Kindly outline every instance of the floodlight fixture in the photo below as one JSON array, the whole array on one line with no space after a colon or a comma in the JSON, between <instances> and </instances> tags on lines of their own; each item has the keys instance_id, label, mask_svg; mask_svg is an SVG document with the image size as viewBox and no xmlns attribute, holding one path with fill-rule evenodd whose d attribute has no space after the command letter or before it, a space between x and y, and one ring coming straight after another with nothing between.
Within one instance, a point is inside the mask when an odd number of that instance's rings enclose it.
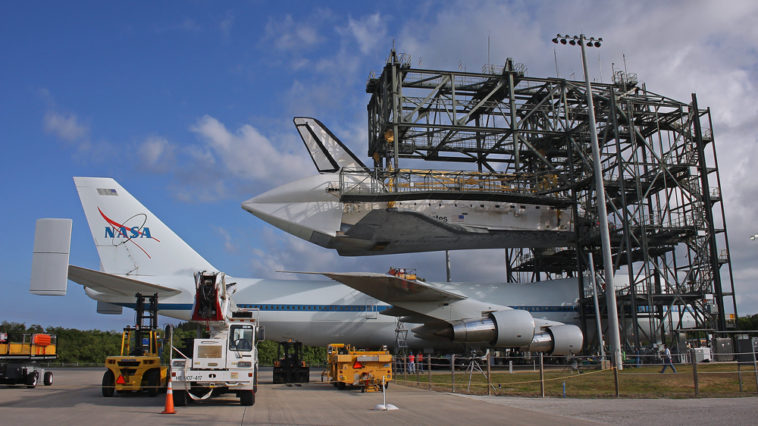
<instances>
[{"instance_id":1,"label":"floodlight fixture","mask_svg":"<svg viewBox=\"0 0 758 426\"><path fill-rule=\"evenodd\" d=\"M569 44L573 46L577 45L590 47L594 47L598 48L601 46L603 39L602 37L597 38L591 37L588 38L581 34L579 36L575 35L565 35L557 34L557 36L552 39L553 43L557 44L559 43L564 45Z\"/></svg>"}]
</instances>

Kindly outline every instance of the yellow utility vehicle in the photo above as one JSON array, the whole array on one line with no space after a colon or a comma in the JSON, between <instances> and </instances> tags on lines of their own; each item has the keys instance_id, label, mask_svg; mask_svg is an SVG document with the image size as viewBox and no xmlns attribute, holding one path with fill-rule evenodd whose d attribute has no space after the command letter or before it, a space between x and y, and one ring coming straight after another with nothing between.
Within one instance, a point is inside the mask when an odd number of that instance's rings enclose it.
<instances>
[{"instance_id":1,"label":"yellow utility vehicle","mask_svg":"<svg viewBox=\"0 0 758 426\"><path fill-rule=\"evenodd\" d=\"M0 331L0 384L23 384L30 388L35 388L41 378L45 386L50 386L53 382L53 373L42 368L37 362L44 360L52 360L57 358L56 349L56 336L54 335L40 333L23 335L21 341L13 341L8 338L8 334Z\"/></svg>"},{"instance_id":2,"label":"yellow utility vehicle","mask_svg":"<svg viewBox=\"0 0 758 426\"><path fill-rule=\"evenodd\" d=\"M341 343L334 343L327 346L327 369L322 374L322 382L326 377L336 388L343 389L350 387L359 387L363 393L381 390L383 381L386 387L392 379L392 362L393 358L389 351L385 349L376 351L357 349L350 345Z\"/></svg>"},{"instance_id":3,"label":"yellow utility vehicle","mask_svg":"<svg viewBox=\"0 0 758 426\"><path fill-rule=\"evenodd\" d=\"M122 333L121 349L120 355L107 357L105 363L106 370L102 380L102 396L111 397L117 392L145 391L151 396L155 396L161 391L165 390L167 382L167 367L161 364L157 324L157 295L147 297L137 294L136 310L137 314L137 320L134 328L127 326ZM149 312L145 316L145 299L149 299Z\"/></svg>"}]
</instances>

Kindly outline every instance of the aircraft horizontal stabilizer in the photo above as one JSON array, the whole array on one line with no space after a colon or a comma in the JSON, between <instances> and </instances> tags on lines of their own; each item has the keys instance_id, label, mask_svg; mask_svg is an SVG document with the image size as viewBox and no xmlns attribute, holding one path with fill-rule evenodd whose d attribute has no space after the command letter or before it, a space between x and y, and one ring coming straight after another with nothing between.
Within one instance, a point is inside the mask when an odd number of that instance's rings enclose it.
<instances>
[{"instance_id":1,"label":"aircraft horizontal stabilizer","mask_svg":"<svg viewBox=\"0 0 758 426\"><path fill-rule=\"evenodd\" d=\"M99 292L132 297L137 293L148 294L152 294L157 293L160 298L171 296L181 293L179 290L115 275L75 266L70 264L68 272L68 279Z\"/></svg>"},{"instance_id":2,"label":"aircraft horizontal stabilizer","mask_svg":"<svg viewBox=\"0 0 758 426\"><path fill-rule=\"evenodd\" d=\"M45 218L37 220L36 224L31 276L30 281L30 293L40 295L64 296L66 294L67 284L66 274L69 260L72 220L68 219Z\"/></svg>"}]
</instances>

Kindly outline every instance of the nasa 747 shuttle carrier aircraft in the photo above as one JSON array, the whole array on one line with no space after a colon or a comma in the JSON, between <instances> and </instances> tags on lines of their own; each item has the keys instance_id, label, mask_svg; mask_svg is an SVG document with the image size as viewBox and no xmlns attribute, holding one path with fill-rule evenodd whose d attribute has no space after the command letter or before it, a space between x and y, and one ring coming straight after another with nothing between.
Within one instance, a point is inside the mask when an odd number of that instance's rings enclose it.
<instances>
[{"instance_id":1,"label":"nasa 747 shuttle carrier aircraft","mask_svg":"<svg viewBox=\"0 0 758 426\"><path fill-rule=\"evenodd\" d=\"M227 277L226 282L239 308L256 310L269 339L293 338L315 347L339 340L363 346L393 345L397 320L411 324L412 332L406 342L416 348L461 349L466 346L514 348L560 355L580 352L584 336L575 323L577 319L577 284L575 279L528 284L433 283L374 273L322 273L334 281L278 280ZM36 230L30 292L43 295L65 295L67 278L84 286L85 294L98 301L99 312L133 306L135 293L159 295L159 314L185 320L190 320L195 292L195 272L221 272L203 258L113 179L76 177L74 181L101 261L100 271L68 264L71 227L71 219L39 219Z\"/></svg>"}]
</instances>

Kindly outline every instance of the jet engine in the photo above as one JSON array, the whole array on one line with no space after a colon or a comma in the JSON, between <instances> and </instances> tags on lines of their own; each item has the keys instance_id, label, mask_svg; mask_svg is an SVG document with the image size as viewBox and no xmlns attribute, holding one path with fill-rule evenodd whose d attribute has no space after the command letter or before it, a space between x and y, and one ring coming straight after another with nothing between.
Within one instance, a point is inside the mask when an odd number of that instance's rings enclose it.
<instances>
[{"instance_id":1,"label":"jet engine","mask_svg":"<svg viewBox=\"0 0 758 426\"><path fill-rule=\"evenodd\" d=\"M494 347L515 347L534 352L544 352L554 355L566 355L570 353L577 353L582 349L583 335L580 329L573 325L562 325L550 326L543 331L535 332L535 324L532 316L528 311L514 309L512 310L492 312L485 318L454 323L447 330L439 334L447 337L456 342L467 343L479 343L488 344Z\"/></svg>"},{"instance_id":2,"label":"jet engine","mask_svg":"<svg viewBox=\"0 0 758 426\"><path fill-rule=\"evenodd\" d=\"M583 342L583 334L577 325L557 325L548 327L545 332L535 333L534 338L529 346L527 350L533 352L545 352L552 355L563 355L576 354L581 351Z\"/></svg>"}]
</instances>

